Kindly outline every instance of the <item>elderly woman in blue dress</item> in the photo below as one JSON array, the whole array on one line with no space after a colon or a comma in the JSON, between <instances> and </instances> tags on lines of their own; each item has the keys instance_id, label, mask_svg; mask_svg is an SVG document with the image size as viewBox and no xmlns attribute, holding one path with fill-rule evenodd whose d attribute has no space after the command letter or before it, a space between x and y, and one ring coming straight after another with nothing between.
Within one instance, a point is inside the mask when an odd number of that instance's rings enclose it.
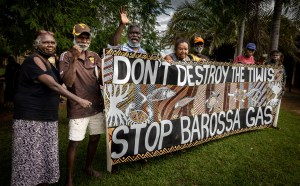
<instances>
[{"instance_id":1,"label":"elderly woman in blue dress","mask_svg":"<svg viewBox=\"0 0 300 186\"><path fill-rule=\"evenodd\" d=\"M60 94L77 102L81 106L88 109L92 103L73 94L60 85L58 70L50 63L48 59L55 54L56 48L56 42L53 33L48 31L39 31L36 39L34 42L35 52L24 60L22 65L17 88L14 100L13 142L12 157L12 172L11 185L43 185L58 182L60 174L59 169L58 144L58 111Z\"/></svg>"}]
</instances>

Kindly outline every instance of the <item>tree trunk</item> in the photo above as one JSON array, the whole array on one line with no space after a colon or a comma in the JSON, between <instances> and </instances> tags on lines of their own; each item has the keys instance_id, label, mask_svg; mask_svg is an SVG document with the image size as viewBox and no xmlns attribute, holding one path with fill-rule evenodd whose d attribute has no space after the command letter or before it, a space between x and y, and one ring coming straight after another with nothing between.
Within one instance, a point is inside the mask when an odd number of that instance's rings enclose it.
<instances>
[{"instance_id":1,"label":"tree trunk","mask_svg":"<svg viewBox=\"0 0 300 186\"><path fill-rule=\"evenodd\" d=\"M280 24L281 20L281 16L283 4L283 0L275 0L274 10L273 14L272 23L271 36L270 41L270 45L269 49L270 51L279 49L278 48L279 40Z\"/></svg>"},{"instance_id":2,"label":"tree trunk","mask_svg":"<svg viewBox=\"0 0 300 186\"><path fill-rule=\"evenodd\" d=\"M249 1L247 0L243 1L238 1L238 6L240 6L241 10L240 15L242 19L241 19L239 23L238 38L236 51L236 55L235 57L242 54L243 50L243 44L245 28L246 18L247 12L250 10L248 9Z\"/></svg>"},{"instance_id":3,"label":"tree trunk","mask_svg":"<svg viewBox=\"0 0 300 186\"><path fill-rule=\"evenodd\" d=\"M245 25L245 18L244 16L240 23L239 28L239 36L237 46L237 51L236 56L240 55L242 54L243 44L244 35Z\"/></svg>"},{"instance_id":4,"label":"tree trunk","mask_svg":"<svg viewBox=\"0 0 300 186\"><path fill-rule=\"evenodd\" d=\"M296 78L296 65L297 67L296 62L294 62L293 67L292 82L291 80L292 87L294 87Z\"/></svg>"}]
</instances>

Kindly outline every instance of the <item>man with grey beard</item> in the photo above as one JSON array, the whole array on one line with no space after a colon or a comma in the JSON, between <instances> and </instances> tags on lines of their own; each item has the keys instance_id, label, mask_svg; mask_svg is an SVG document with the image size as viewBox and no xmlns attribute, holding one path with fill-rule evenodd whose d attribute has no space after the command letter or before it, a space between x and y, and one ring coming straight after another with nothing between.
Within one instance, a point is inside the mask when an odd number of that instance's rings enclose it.
<instances>
[{"instance_id":1,"label":"man with grey beard","mask_svg":"<svg viewBox=\"0 0 300 186\"><path fill-rule=\"evenodd\" d=\"M142 31L141 27L137 24L129 24L129 20L127 17L127 12L122 6L120 9L120 18L121 18L119 26L116 31L113 38L108 47L111 48L115 49L119 49L123 51L141 53L146 53L146 52L140 45L141 40L142 36ZM128 41L122 45L120 45L120 38L123 30L126 25L128 25L127 34L127 39Z\"/></svg>"},{"instance_id":2,"label":"man with grey beard","mask_svg":"<svg viewBox=\"0 0 300 186\"><path fill-rule=\"evenodd\" d=\"M67 115L69 119L69 143L67 151L67 185L73 185L73 181L72 178L76 156L76 150L79 143L84 139L87 127L89 131L89 140L85 165L83 170L87 175L99 178L101 177L101 173L92 168L92 163L98 144L101 134L105 132L105 125L103 112L104 106L103 99L100 92L100 88L99 84L102 83L101 74L101 60L97 53L88 50L91 40L91 35L90 28L85 24L81 23L74 26L73 31L74 41L73 39L74 46L68 51L61 54L59 66L60 75L68 90L78 96L88 100L88 101L92 102L92 106L88 108L82 108L73 101L68 99L67 104Z\"/></svg>"},{"instance_id":3,"label":"man with grey beard","mask_svg":"<svg viewBox=\"0 0 300 186\"><path fill-rule=\"evenodd\" d=\"M202 54L202 52L204 48L204 39L202 37L198 36L196 37L194 37L191 43L192 49L192 53L188 55L192 56L191 57L193 61L201 62L205 61L209 61L209 58L205 55Z\"/></svg>"}]
</instances>

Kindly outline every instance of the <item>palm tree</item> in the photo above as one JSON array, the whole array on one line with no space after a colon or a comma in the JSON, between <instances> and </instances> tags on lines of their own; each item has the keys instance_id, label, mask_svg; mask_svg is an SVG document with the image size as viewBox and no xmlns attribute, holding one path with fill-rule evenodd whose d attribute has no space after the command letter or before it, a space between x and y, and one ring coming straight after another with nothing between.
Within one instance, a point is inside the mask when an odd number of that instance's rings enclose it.
<instances>
[{"instance_id":1,"label":"palm tree","mask_svg":"<svg viewBox=\"0 0 300 186\"><path fill-rule=\"evenodd\" d=\"M245 27L247 31L251 30L252 35L248 35L246 39L247 41L257 42L261 41L263 33L257 32L257 27L264 24L259 23L260 19L263 0L225 0L199 0L192 3L185 2L180 6L179 6L169 24L169 28L167 34L168 35L167 40L169 45L171 40L179 36L186 36L190 37L196 33L203 35L210 40L209 52L211 53L217 48L224 44L231 44L235 45L237 49L236 54L237 55L241 54L243 46ZM252 24L246 27L246 22L251 22Z\"/></svg>"},{"instance_id":2,"label":"palm tree","mask_svg":"<svg viewBox=\"0 0 300 186\"><path fill-rule=\"evenodd\" d=\"M224 10L221 17L215 9L222 8L222 5L216 3L217 8L206 6L205 1L200 0L192 3L185 2L177 8L176 12L171 20L168 25L168 29L165 37L163 41L168 45L172 45L174 40L180 37L191 38L195 35L201 35L204 39L210 43L209 48L209 53L212 53L213 50L219 47L226 42L231 43L236 41L236 34L237 22L233 19L232 14L229 14Z\"/></svg>"},{"instance_id":3,"label":"palm tree","mask_svg":"<svg viewBox=\"0 0 300 186\"><path fill-rule=\"evenodd\" d=\"M272 26L270 42L270 51L278 49L279 39L280 26L281 20L281 16L283 12L283 8L285 10L285 14L293 20L299 20L300 16L300 4L299 0L275 0L274 10L272 22Z\"/></svg>"},{"instance_id":4,"label":"palm tree","mask_svg":"<svg viewBox=\"0 0 300 186\"><path fill-rule=\"evenodd\" d=\"M272 27L271 34L270 47L270 51L275 50L279 49L278 48L279 37L280 25L281 16L283 5L283 0L275 0L274 13L273 12Z\"/></svg>"},{"instance_id":5,"label":"palm tree","mask_svg":"<svg viewBox=\"0 0 300 186\"><path fill-rule=\"evenodd\" d=\"M274 14L270 6L275 3L271 0L248 0L244 1L228 0L199 0L191 3L185 2L179 7L168 25L167 35L164 39L165 43L170 44L178 37L187 37L189 38L196 33L205 37L210 42L209 52L212 53L215 48L217 48L223 44L232 44L236 46L236 55L241 54L244 41L249 42L255 42L259 49L256 54L258 56L269 52L270 46L277 42L277 48L278 44L279 35L277 34L278 37L274 37L270 32L274 27L270 28L268 26L272 23L278 27L275 27L278 31L280 24L276 24L274 18L278 11L281 12L279 7L274 9ZM284 1L286 5L290 5L289 10L284 8L289 14L289 18L295 17L300 17L298 0L276 0L277 2ZM270 19L273 14L273 21ZM271 33L276 33L273 30Z\"/></svg>"},{"instance_id":6,"label":"palm tree","mask_svg":"<svg viewBox=\"0 0 300 186\"><path fill-rule=\"evenodd\" d=\"M299 55L300 51L299 45L296 45L297 39L299 40L300 32L299 28L300 24L300 4L299 0L281 0L275 4L273 20L275 23L283 25L279 28L275 25L272 29L272 35L276 35L281 29L280 35L280 39L276 41L277 38L271 37L270 50L280 48L280 50L284 52L285 58L290 59L285 61L286 66L290 67L286 70L289 70L289 76L292 77L288 79L289 91L291 91L291 89L294 84L296 77L297 68L300 61ZM282 11L277 10L275 13L276 6L281 7ZM281 43L279 46L279 42Z\"/></svg>"}]
</instances>

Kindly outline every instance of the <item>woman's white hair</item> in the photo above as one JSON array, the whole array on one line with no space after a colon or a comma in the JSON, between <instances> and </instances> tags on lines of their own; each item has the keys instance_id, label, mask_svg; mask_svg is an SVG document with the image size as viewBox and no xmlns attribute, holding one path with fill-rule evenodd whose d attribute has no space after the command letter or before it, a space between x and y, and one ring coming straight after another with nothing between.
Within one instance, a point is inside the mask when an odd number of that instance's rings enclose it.
<instances>
[{"instance_id":1,"label":"woman's white hair","mask_svg":"<svg viewBox=\"0 0 300 186\"><path fill-rule=\"evenodd\" d=\"M41 43L41 35L38 35L36 39L34 40L33 45L34 48L37 49L39 45L40 47Z\"/></svg>"},{"instance_id":2,"label":"woman's white hair","mask_svg":"<svg viewBox=\"0 0 300 186\"><path fill-rule=\"evenodd\" d=\"M33 45L34 49L36 49L42 44L41 40L42 42L42 37L47 34L40 34L39 34L35 40L34 39ZM49 35L53 37L55 41L55 38L50 34L47 35ZM57 45L56 43L55 46Z\"/></svg>"}]
</instances>

